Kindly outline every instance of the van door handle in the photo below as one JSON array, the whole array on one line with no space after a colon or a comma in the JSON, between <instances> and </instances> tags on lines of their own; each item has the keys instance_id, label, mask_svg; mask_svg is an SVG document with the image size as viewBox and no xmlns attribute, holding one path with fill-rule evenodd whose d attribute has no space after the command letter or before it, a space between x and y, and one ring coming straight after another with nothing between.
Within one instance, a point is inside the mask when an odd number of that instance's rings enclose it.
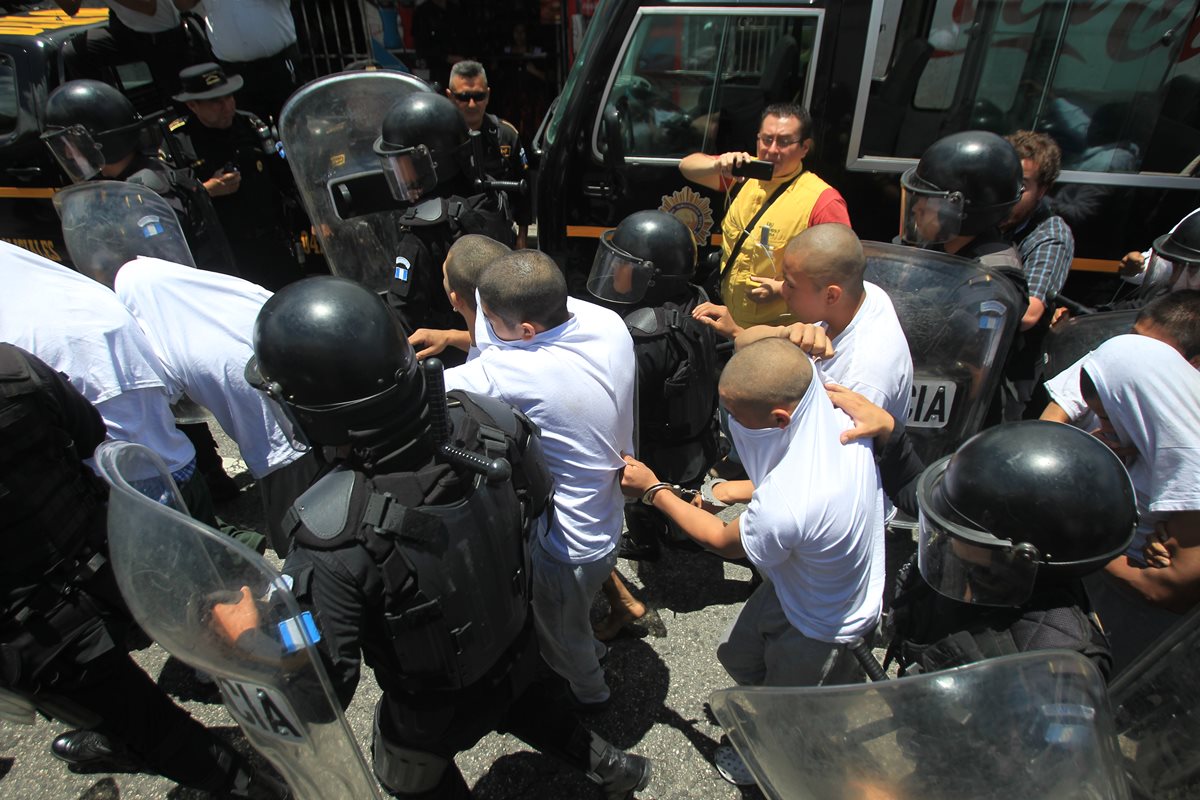
<instances>
[{"instance_id":1,"label":"van door handle","mask_svg":"<svg viewBox=\"0 0 1200 800\"><path fill-rule=\"evenodd\" d=\"M6 168L5 171L11 176L22 179L30 179L41 175L42 171L40 167L14 167Z\"/></svg>"},{"instance_id":2,"label":"van door handle","mask_svg":"<svg viewBox=\"0 0 1200 800\"><path fill-rule=\"evenodd\" d=\"M608 199L611 195L611 188L607 183L585 184L582 190L583 195L590 198L601 199Z\"/></svg>"}]
</instances>

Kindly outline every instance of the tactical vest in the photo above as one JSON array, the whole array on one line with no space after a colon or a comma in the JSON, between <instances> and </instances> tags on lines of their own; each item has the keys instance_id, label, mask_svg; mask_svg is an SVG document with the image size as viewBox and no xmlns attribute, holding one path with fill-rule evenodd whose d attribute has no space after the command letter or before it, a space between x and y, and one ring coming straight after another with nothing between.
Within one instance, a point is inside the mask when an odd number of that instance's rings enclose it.
<instances>
[{"instance_id":1,"label":"tactical vest","mask_svg":"<svg viewBox=\"0 0 1200 800\"><path fill-rule=\"evenodd\" d=\"M82 463L73 441L62 426L64 413L51 393L44 390L42 381L15 347L0 345L0 516L4 521L4 556L0 561L0 582L42 574L75 554L84 540L83 530L103 503L104 492Z\"/></svg>"},{"instance_id":2,"label":"tactical vest","mask_svg":"<svg viewBox=\"0 0 1200 800\"><path fill-rule=\"evenodd\" d=\"M449 396L455 444L490 458L507 458L513 468L513 480L494 484L468 473L463 494L454 501L436 505L405 505L400 498L426 496L453 471L448 465L434 463L422 471L371 476L343 467L333 470L300 497L284 519L299 546L321 551L353 545L364 547L378 567L384 587L384 616L403 684L409 692L456 689L472 685L504 658L525 628L530 612L529 535L542 523L549 506L551 486L534 424L499 400L453 391Z\"/></svg>"},{"instance_id":3,"label":"tactical vest","mask_svg":"<svg viewBox=\"0 0 1200 800\"><path fill-rule=\"evenodd\" d=\"M1081 584L1036 588L1032 597L1019 608L978 606L954 601L939 594L925 582L918 570L915 556L900 571L890 617L893 634L887 657L898 661L901 675L938 671L995 657L1033 650L1064 649L1076 651L1093 661L1106 678L1111 668L1111 655L1107 640L1090 608L1086 593Z\"/></svg>"},{"instance_id":4,"label":"tactical vest","mask_svg":"<svg viewBox=\"0 0 1200 800\"><path fill-rule=\"evenodd\" d=\"M468 234L485 235L510 247L515 243L510 212L503 194L479 194L466 197L456 195L432 199L406 209L399 218L399 234L387 294L389 305L400 314L409 332L418 328L451 329L461 327L461 318L451 308L443 287L443 266L450 247L462 236Z\"/></svg>"},{"instance_id":5,"label":"tactical vest","mask_svg":"<svg viewBox=\"0 0 1200 800\"><path fill-rule=\"evenodd\" d=\"M645 375L648 367L656 373L665 362L668 374L663 383L649 386L639 377L638 417L639 443L644 459L662 478L675 482L689 482L702 474L717 459L718 437L715 419L719 373L715 342L711 329L692 319L687 307L668 302L661 306L636 309L625 316L624 320L634 342L640 376ZM656 456L669 463L654 463Z\"/></svg>"}]
</instances>

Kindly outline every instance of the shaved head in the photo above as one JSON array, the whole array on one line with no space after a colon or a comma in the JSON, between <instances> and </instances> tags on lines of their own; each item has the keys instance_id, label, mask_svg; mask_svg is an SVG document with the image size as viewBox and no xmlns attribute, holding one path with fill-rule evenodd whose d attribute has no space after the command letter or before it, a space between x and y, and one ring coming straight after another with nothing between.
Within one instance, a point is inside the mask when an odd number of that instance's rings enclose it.
<instances>
[{"instance_id":1,"label":"shaved head","mask_svg":"<svg viewBox=\"0 0 1200 800\"><path fill-rule=\"evenodd\" d=\"M478 288L481 302L507 325L517 325L523 322L534 323L549 328L556 326L570 318L566 307L567 288L564 276L552 258L542 252L533 250L518 250L506 254L493 263L481 276Z\"/></svg>"},{"instance_id":2,"label":"shaved head","mask_svg":"<svg viewBox=\"0 0 1200 800\"><path fill-rule=\"evenodd\" d=\"M833 285L839 286L851 297L856 299L862 296L865 258L860 240L851 227L838 223L826 223L809 227L792 239L785 248L783 256L783 268L786 273L799 273L807 277L818 289Z\"/></svg>"},{"instance_id":3,"label":"shaved head","mask_svg":"<svg viewBox=\"0 0 1200 800\"><path fill-rule=\"evenodd\" d=\"M477 234L468 234L459 238L448 251L444 267L447 287L457 294L458 300L472 310L476 310L475 294L482 275L486 268L501 257L511 252L509 247L489 237Z\"/></svg>"},{"instance_id":4,"label":"shaved head","mask_svg":"<svg viewBox=\"0 0 1200 800\"><path fill-rule=\"evenodd\" d=\"M768 412L775 408L793 409L807 391L814 375L810 359L795 345L784 339L764 339L737 351L723 371L720 380L720 394L727 404L758 413Z\"/></svg>"}]
</instances>

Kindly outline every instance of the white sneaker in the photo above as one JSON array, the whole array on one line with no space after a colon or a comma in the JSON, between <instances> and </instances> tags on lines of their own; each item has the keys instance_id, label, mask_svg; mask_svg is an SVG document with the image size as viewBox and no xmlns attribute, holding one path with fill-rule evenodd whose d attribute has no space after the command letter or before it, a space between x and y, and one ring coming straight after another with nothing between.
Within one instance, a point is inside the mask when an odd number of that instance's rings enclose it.
<instances>
[{"instance_id":1,"label":"white sneaker","mask_svg":"<svg viewBox=\"0 0 1200 800\"><path fill-rule=\"evenodd\" d=\"M721 745L714 751L714 765L722 778L732 784L740 786L751 786L756 784L754 777L742 759L731 745Z\"/></svg>"}]
</instances>

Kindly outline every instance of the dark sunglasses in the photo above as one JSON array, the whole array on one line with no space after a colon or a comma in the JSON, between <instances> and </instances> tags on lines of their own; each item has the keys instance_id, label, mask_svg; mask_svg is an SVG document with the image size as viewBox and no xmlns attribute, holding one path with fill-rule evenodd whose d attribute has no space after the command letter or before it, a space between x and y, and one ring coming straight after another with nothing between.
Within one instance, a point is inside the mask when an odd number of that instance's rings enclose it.
<instances>
[{"instance_id":1,"label":"dark sunglasses","mask_svg":"<svg viewBox=\"0 0 1200 800\"><path fill-rule=\"evenodd\" d=\"M487 99L490 92L486 91L468 92L455 92L451 94L456 100L463 103L467 103L471 101L481 102Z\"/></svg>"}]
</instances>

